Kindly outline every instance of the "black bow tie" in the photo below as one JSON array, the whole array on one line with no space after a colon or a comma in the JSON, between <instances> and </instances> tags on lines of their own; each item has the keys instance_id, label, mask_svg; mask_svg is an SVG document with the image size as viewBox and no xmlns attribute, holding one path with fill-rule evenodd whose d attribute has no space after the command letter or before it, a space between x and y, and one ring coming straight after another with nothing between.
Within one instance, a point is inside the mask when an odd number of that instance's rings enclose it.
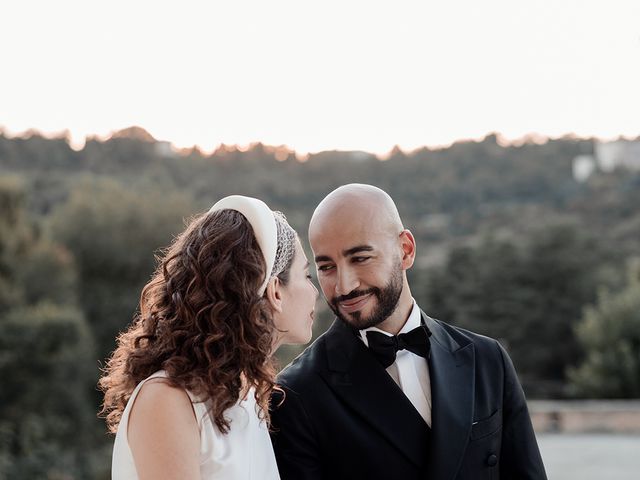
<instances>
[{"instance_id":1,"label":"black bow tie","mask_svg":"<svg viewBox=\"0 0 640 480\"><path fill-rule=\"evenodd\" d=\"M429 336L432 334L426 326L421 325L406 333L400 334L396 336L389 336L380 332L372 331L367 331L366 334L369 348L380 363L386 368L392 364L395 360L397 351L404 349L422 357L428 359L430 352L430 347Z\"/></svg>"}]
</instances>

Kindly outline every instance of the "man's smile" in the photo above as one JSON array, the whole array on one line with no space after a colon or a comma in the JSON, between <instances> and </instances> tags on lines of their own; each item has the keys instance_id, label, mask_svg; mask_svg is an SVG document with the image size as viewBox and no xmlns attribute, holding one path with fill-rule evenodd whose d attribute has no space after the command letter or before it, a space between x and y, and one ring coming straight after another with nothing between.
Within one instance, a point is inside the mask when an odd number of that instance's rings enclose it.
<instances>
[{"instance_id":1,"label":"man's smile","mask_svg":"<svg viewBox=\"0 0 640 480\"><path fill-rule=\"evenodd\" d=\"M351 299L338 302L338 304L341 308L343 310L347 313L352 313L356 311L361 310L362 308L369 300L373 295L373 293L370 293Z\"/></svg>"}]
</instances>

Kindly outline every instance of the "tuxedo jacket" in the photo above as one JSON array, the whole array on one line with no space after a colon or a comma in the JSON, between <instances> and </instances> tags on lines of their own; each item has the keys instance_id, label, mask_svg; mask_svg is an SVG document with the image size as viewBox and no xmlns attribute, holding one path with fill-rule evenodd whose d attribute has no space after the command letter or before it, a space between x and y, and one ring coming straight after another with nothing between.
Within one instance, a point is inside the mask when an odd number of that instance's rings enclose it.
<instances>
[{"instance_id":1,"label":"tuxedo jacket","mask_svg":"<svg viewBox=\"0 0 640 480\"><path fill-rule=\"evenodd\" d=\"M431 332L429 367L432 398L432 428L428 426L400 388L349 326L339 319L279 375L278 382L285 394L275 394L272 403L272 440L282 480L331 479L437 480L546 479L545 473L527 408L525 397L510 359L497 341L430 318L422 312L423 321Z\"/></svg>"}]
</instances>

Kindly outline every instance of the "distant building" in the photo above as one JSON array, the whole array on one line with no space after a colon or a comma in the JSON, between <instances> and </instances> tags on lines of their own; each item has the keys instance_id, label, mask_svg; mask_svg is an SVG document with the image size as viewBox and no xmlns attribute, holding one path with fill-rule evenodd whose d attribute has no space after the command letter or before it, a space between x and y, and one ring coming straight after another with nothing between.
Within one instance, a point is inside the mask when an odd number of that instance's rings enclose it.
<instances>
[{"instance_id":1,"label":"distant building","mask_svg":"<svg viewBox=\"0 0 640 480\"><path fill-rule=\"evenodd\" d=\"M154 147L156 154L166 157L173 157L178 156L176 152L173 148L170 142L166 141L157 141L154 145Z\"/></svg>"},{"instance_id":2,"label":"distant building","mask_svg":"<svg viewBox=\"0 0 640 480\"><path fill-rule=\"evenodd\" d=\"M604 172L609 172L619 168L626 168L632 170L640 170L640 140L617 140L609 142L602 142L596 141L594 147L594 155L580 155L574 158L573 163L573 176L576 181L584 182L597 170Z\"/></svg>"},{"instance_id":3,"label":"distant building","mask_svg":"<svg viewBox=\"0 0 640 480\"><path fill-rule=\"evenodd\" d=\"M634 170L640 170L640 140L631 141L629 140L619 140L605 143L599 142L595 144L595 154L600 170L607 172L619 167L625 167Z\"/></svg>"},{"instance_id":4,"label":"distant building","mask_svg":"<svg viewBox=\"0 0 640 480\"><path fill-rule=\"evenodd\" d=\"M575 180L579 182L583 182L587 180L596 168L596 162L594 156L590 155L580 155L574 158L572 168L573 166L573 176Z\"/></svg>"}]
</instances>

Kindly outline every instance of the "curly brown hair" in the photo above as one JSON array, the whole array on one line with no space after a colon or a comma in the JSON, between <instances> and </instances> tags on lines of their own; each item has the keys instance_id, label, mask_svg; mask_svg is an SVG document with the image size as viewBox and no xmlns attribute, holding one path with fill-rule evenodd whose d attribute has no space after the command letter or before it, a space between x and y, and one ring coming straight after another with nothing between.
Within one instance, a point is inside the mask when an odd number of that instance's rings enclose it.
<instances>
[{"instance_id":1,"label":"curly brown hair","mask_svg":"<svg viewBox=\"0 0 640 480\"><path fill-rule=\"evenodd\" d=\"M165 370L170 384L188 390L200 400L207 402L209 414L221 432L226 433L230 425L223 413L254 387L260 416L269 423L268 401L275 386L276 369L271 354L276 330L268 300L257 292L265 276L266 265L251 226L244 216L234 210L222 210L196 216L187 227L157 259L158 265L152 278L142 291L138 312L129 328L118 337L116 349L108 361L98 385L105 395L100 415L105 417L110 432L116 431L126 404L137 384L158 370ZM279 278L286 284L293 258Z\"/></svg>"}]
</instances>

